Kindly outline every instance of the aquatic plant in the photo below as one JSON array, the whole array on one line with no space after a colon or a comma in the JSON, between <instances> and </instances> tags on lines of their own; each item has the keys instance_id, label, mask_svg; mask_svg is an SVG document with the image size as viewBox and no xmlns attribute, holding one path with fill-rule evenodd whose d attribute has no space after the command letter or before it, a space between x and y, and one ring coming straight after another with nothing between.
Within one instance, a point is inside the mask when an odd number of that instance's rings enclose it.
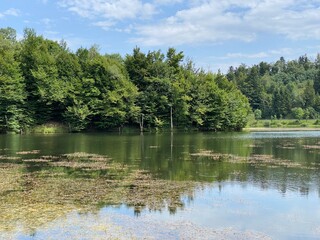
<instances>
[{"instance_id":1,"label":"aquatic plant","mask_svg":"<svg viewBox=\"0 0 320 240\"><path fill-rule=\"evenodd\" d=\"M128 166L114 162L107 156L85 153L70 153L57 156L42 156L38 158L20 159L12 163L0 163L0 209L1 213L0 228L6 231L21 231L32 234L37 228L73 212L81 212L96 211L105 206L126 204L137 214L146 209L154 211L160 211L166 208L172 213L184 207L183 196L192 197L196 188L203 184L194 182L159 180L146 171L129 169ZM37 169L31 169L34 165Z\"/></svg>"}]
</instances>

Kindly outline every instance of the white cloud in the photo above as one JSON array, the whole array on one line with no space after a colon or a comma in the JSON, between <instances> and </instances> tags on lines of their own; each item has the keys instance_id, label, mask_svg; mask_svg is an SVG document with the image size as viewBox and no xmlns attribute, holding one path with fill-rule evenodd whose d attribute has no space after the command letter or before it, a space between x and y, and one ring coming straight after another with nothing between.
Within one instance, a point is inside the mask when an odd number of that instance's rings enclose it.
<instances>
[{"instance_id":1,"label":"white cloud","mask_svg":"<svg viewBox=\"0 0 320 240\"><path fill-rule=\"evenodd\" d=\"M231 40L250 42L260 37L264 34L282 36L292 40L309 39L320 39L320 0L249 0L243 1L237 0L131 0L58 0L59 5L82 17L92 19L94 25L107 30L112 28L118 31L128 32L120 29L128 29L125 24L130 25L130 31L135 33L135 37L130 40L136 43L152 46L160 46L189 44L216 43ZM172 16L166 17L173 12Z\"/></svg>"},{"instance_id":2,"label":"white cloud","mask_svg":"<svg viewBox=\"0 0 320 240\"><path fill-rule=\"evenodd\" d=\"M53 23L54 21L48 18L43 18L42 20L41 18L41 23L45 25L46 27L50 27Z\"/></svg>"},{"instance_id":3,"label":"white cloud","mask_svg":"<svg viewBox=\"0 0 320 240\"><path fill-rule=\"evenodd\" d=\"M243 63L249 66L257 63L261 61L270 62L274 62L283 57L287 60L291 60L295 59L299 56L306 54L311 60L316 58L316 54L314 50L318 50L320 46L318 45L314 45L310 46L307 46L299 48L284 48L274 49L253 53L238 52L232 53L228 53L223 56L218 56L220 57L215 56L207 57L205 61L210 63L211 70L216 72L219 68L223 73L227 73L230 66L236 67Z\"/></svg>"},{"instance_id":4,"label":"white cloud","mask_svg":"<svg viewBox=\"0 0 320 240\"><path fill-rule=\"evenodd\" d=\"M40 19L38 23L39 24L41 24L44 28L47 33L51 33L56 32L52 29L54 29L56 24L55 25L55 20L53 20L49 18L42 18L44 19Z\"/></svg>"},{"instance_id":5,"label":"white cloud","mask_svg":"<svg viewBox=\"0 0 320 240\"><path fill-rule=\"evenodd\" d=\"M20 10L13 8L11 8L9 9L4 12L4 15L15 16L19 16L20 12Z\"/></svg>"},{"instance_id":6,"label":"white cloud","mask_svg":"<svg viewBox=\"0 0 320 240\"><path fill-rule=\"evenodd\" d=\"M309 1L289 0L272 0L268 1L252 0L247 1L233 0L218 1L216 0L205 1L201 0L192 0L193 6L187 9L177 11L175 15L162 20L155 24L137 26L137 33L138 37L131 40L147 45L173 45L199 43L212 43L229 40L251 41L257 38L262 33L282 35L290 39L320 39L320 0Z\"/></svg>"},{"instance_id":7,"label":"white cloud","mask_svg":"<svg viewBox=\"0 0 320 240\"><path fill-rule=\"evenodd\" d=\"M59 5L83 17L90 18L100 17L111 20L119 20L141 18L145 18L151 16L155 13L155 9L153 5L149 3L144 3L140 0L116 0L118 1L112 0L60 0Z\"/></svg>"},{"instance_id":8,"label":"white cloud","mask_svg":"<svg viewBox=\"0 0 320 240\"><path fill-rule=\"evenodd\" d=\"M291 39L306 39L313 38L320 39L320 1L304 1L282 0L276 0L272 1L268 1L262 2L245 15L245 21L253 27L257 31L263 31L273 33L272 32L283 35Z\"/></svg>"},{"instance_id":9,"label":"white cloud","mask_svg":"<svg viewBox=\"0 0 320 240\"><path fill-rule=\"evenodd\" d=\"M244 59L243 58L249 59L253 58L251 59L256 59L269 57L269 53L265 52L260 52L258 53L251 54L237 53L228 53L225 58L227 59L234 58L240 58Z\"/></svg>"},{"instance_id":10,"label":"white cloud","mask_svg":"<svg viewBox=\"0 0 320 240\"><path fill-rule=\"evenodd\" d=\"M232 53L228 53L224 56L220 57L212 57L212 59L224 60L237 59L243 59L241 60L248 59L255 59L253 60L259 59L263 59L276 57L285 56L295 56L300 54L304 54L304 52L302 52L306 49L296 48L295 49L289 48L281 48L279 49L275 49L253 53L244 53L240 52ZM310 48L315 48L311 46L310 46Z\"/></svg>"},{"instance_id":11,"label":"white cloud","mask_svg":"<svg viewBox=\"0 0 320 240\"><path fill-rule=\"evenodd\" d=\"M13 8L11 8L1 13L0 14L0 18L7 16L14 16L16 17L20 15L20 10Z\"/></svg>"},{"instance_id":12,"label":"white cloud","mask_svg":"<svg viewBox=\"0 0 320 240\"><path fill-rule=\"evenodd\" d=\"M108 30L117 23L113 22L115 21L106 20L108 21L101 21L93 23L94 26L98 26L104 29L104 30Z\"/></svg>"},{"instance_id":13,"label":"white cloud","mask_svg":"<svg viewBox=\"0 0 320 240\"><path fill-rule=\"evenodd\" d=\"M181 3L184 1L182 0L156 0L153 2L157 5L170 5L174 4Z\"/></svg>"},{"instance_id":14,"label":"white cloud","mask_svg":"<svg viewBox=\"0 0 320 240\"><path fill-rule=\"evenodd\" d=\"M297 49L287 48L282 48L280 49L270 50L269 53L269 55L274 56L282 56L295 55L297 52L297 54L303 50L301 49L299 49L295 48Z\"/></svg>"},{"instance_id":15,"label":"white cloud","mask_svg":"<svg viewBox=\"0 0 320 240\"><path fill-rule=\"evenodd\" d=\"M174 45L207 42L216 42L224 40L239 39L245 41L250 41L255 38L255 34L248 28L245 30L241 16L233 13L224 12L228 6L224 6L225 4L215 1L211 1L188 9L179 11L173 16L168 18L156 25L151 25L141 26L137 28L138 33L141 37L134 39L134 40L147 45Z\"/></svg>"},{"instance_id":16,"label":"white cloud","mask_svg":"<svg viewBox=\"0 0 320 240\"><path fill-rule=\"evenodd\" d=\"M57 31L52 31L46 30L45 32L44 30L44 35L47 36L52 36L50 37L55 36L59 35L59 32Z\"/></svg>"}]
</instances>

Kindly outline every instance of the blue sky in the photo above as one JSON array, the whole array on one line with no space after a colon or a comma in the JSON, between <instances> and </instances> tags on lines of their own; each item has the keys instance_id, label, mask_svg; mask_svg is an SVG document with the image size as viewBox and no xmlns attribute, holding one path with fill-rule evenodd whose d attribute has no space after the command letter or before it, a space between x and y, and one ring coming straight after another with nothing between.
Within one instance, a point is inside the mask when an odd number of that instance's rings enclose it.
<instances>
[{"instance_id":1,"label":"blue sky","mask_svg":"<svg viewBox=\"0 0 320 240\"><path fill-rule=\"evenodd\" d=\"M320 0L216 0L54 0L1 0L0 7L0 27L11 27L17 30L19 39L23 37L23 29L27 27L35 29L38 34L57 41L63 39L67 42L70 49L74 51L80 47L89 47L96 43L99 47L102 54L109 53L131 54L134 47L138 46L144 51L160 49L165 52L170 46L184 52L185 56L193 60L196 66L216 72L219 68L225 73L230 65L237 66L242 63L250 66L261 61L274 62L282 56L286 59L296 59L300 56L306 54L311 58L315 58L320 51Z\"/></svg>"}]
</instances>

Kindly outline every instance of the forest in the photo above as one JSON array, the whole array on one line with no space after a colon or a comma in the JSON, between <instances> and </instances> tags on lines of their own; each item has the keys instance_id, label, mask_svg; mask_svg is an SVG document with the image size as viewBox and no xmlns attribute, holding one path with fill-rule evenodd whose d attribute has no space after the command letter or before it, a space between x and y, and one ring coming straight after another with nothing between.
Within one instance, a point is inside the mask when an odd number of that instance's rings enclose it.
<instances>
[{"instance_id":1,"label":"forest","mask_svg":"<svg viewBox=\"0 0 320 240\"><path fill-rule=\"evenodd\" d=\"M316 59L312 61L305 55L300 57L296 60L287 61L282 57L274 63L259 62L259 64L249 67L242 65L238 67L230 67L226 76L229 81L235 84L240 91L247 97L249 101L256 118L269 119L318 119L320 112L320 54L318 54Z\"/></svg>"},{"instance_id":2,"label":"forest","mask_svg":"<svg viewBox=\"0 0 320 240\"><path fill-rule=\"evenodd\" d=\"M165 54L159 50L144 53L137 47L124 57L118 54L101 54L98 47L80 48L72 52L64 41L57 42L36 34L33 29L25 29L23 39L17 40L15 29L3 27L0 31L0 132L22 132L38 125L54 122L64 124L72 132L92 130L107 130L126 126L135 127L142 131L161 128L192 129L215 131L237 131L246 126L249 115L253 113L258 118L318 118L320 111L320 56L313 62L305 55L296 60L286 62L283 58L275 63L262 63L249 67L242 65L230 68L227 74L208 72L196 67L192 61L185 58L184 54L170 47Z\"/></svg>"},{"instance_id":3,"label":"forest","mask_svg":"<svg viewBox=\"0 0 320 240\"><path fill-rule=\"evenodd\" d=\"M195 68L191 61L184 61L184 54L170 47L165 54L159 51L141 52L139 48L133 49L133 53L127 55L123 58L118 54L111 54L101 55L96 45L88 49L80 48L74 52L70 51L64 41L56 42L37 35L33 29L25 29L23 39L17 41L15 29L10 28L0 29L0 132L18 132L44 123L53 122L63 123L72 131L78 131L94 129L104 130L126 126L132 126L142 129L158 129L166 127L183 128L191 128L216 131L229 130L239 130L244 127L251 109L247 98L224 75L209 73Z\"/></svg>"}]
</instances>

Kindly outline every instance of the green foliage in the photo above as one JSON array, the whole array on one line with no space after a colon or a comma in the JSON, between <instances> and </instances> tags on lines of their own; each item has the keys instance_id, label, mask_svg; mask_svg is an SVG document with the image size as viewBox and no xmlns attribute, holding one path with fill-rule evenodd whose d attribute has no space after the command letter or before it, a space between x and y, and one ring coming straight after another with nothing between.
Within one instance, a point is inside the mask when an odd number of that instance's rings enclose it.
<instances>
[{"instance_id":1,"label":"green foliage","mask_svg":"<svg viewBox=\"0 0 320 240\"><path fill-rule=\"evenodd\" d=\"M195 127L199 129L219 131L226 130L239 130L245 126L249 115L251 111L248 99L238 90L236 86L248 87L250 103L254 104L255 108L264 106L260 98L264 95L261 91L254 97L254 91L262 85L259 81L259 74L268 72L268 65L262 65L261 70L247 71L246 67L241 68L243 72L233 74L232 79L237 82L230 82L222 73L215 74L196 69L191 61L184 62L184 54L171 47L165 54L160 51L151 51L144 53L138 48L133 49L133 55L127 55L124 59L118 54L110 54L100 55L98 46L93 46L89 49L81 48L74 53L70 51L64 41L56 42L37 35L33 29L26 29L22 41L16 41L14 29L8 28L0 30L0 132L12 131L19 132L27 128L37 129L41 132L55 132L55 126L46 124L52 122L67 125L69 131L80 131L90 129L109 129L126 125L136 126L159 129L165 127L171 127L184 128Z\"/></svg>"},{"instance_id":2,"label":"green foliage","mask_svg":"<svg viewBox=\"0 0 320 240\"><path fill-rule=\"evenodd\" d=\"M300 119L302 120L294 119L285 119L279 120L281 119L274 120L276 119L270 120L262 119L264 120L255 121L254 123L250 123L246 126L248 127L259 128L265 128L263 127L270 128L279 128L277 127L286 128L307 128L318 128L320 127L319 120L309 119Z\"/></svg>"},{"instance_id":3,"label":"green foliage","mask_svg":"<svg viewBox=\"0 0 320 240\"><path fill-rule=\"evenodd\" d=\"M256 120L257 120L261 119L262 115L262 113L260 109L256 109L254 112L254 116Z\"/></svg>"},{"instance_id":4,"label":"green foliage","mask_svg":"<svg viewBox=\"0 0 320 240\"><path fill-rule=\"evenodd\" d=\"M279 118L290 118L292 114L291 109L297 108L308 109L309 113L303 118L316 118L320 111L320 101L319 97L320 85L320 70L319 57L313 62L305 55L296 60L287 61L282 57L274 63L269 64L264 62L250 67L241 64L238 68L230 67L226 76L230 81L234 82L244 95L249 99L252 110L259 109L262 111L262 118L268 119L272 116Z\"/></svg>"},{"instance_id":5,"label":"green foliage","mask_svg":"<svg viewBox=\"0 0 320 240\"><path fill-rule=\"evenodd\" d=\"M0 29L0 132L20 132L29 127L50 122L65 123L71 131L80 131L92 128L97 129L107 129L129 125L135 126L140 125L141 129L170 127L185 128L194 127L200 129L218 131L241 129L247 124L250 114L256 119L271 118L270 126L286 126L286 121L278 122L274 119L284 119L292 117L299 119L319 119L320 107L320 56L313 62L305 55L296 60L286 61L283 57L271 64L265 62L249 67L243 64L236 68L231 66L226 76L220 73L215 74L195 68L191 60L184 62L184 54L170 47L165 54L160 51L151 51L144 53L137 47L123 59L119 54L109 54L101 55L96 45L88 49L82 47L72 54L65 42L56 42L37 35L33 29L25 29L23 40L17 41L15 30L11 28Z\"/></svg>"},{"instance_id":6,"label":"green foliage","mask_svg":"<svg viewBox=\"0 0 320 240\"><path fill-rule=\"evenodd\" d=\"M83 102L85 102L91 112L91 117L95 126L99 128L108 128L120 126L129 120L130 111L134 105L137 94L137 88L130 82L124 66L116 59L96 54L88 63L87 61L86 69L83 69L84 75L86 77L83 82L84 93Z\"/></svg>"},{"instance_id":7,"label":"green foliage","mask_svg":"<svg viewBox=\"0 0 320 240\"><path fill-rule=\"evenodd\" d=\"M175 49L169 48L165 56L158 51L145 54L141 52L139 48L135 48L132 55L127 55L125 61L126 66L131 80L139 89L139 93L137 104L144 118L144 124L148 127L170 126L172 123L177 127L183 127L194 126L201 129L212 130L216 131L223 130L240 130L246 123L250 108L247 100L235 86L232 82L228 81L222 74L214 74L195 69L191 60L184 67L180 64L183 59L183 52L177 53Z\"/></svg>"},{"instance_id":8,"label":"green foliage","mask_svg":"<svg viewBox=\"0 0 320 240\"><path fill-rule=\"evenodd\" d=\"M64 117L66 122L68 123L69 129L72 132L77 132L86 129L90 121L89 117L91 113L91 112L88 107L88 105L82 104L84 103L77 101L75 98L73 105L67 107L65 112L63 114Z\"/></svg>"},{"instance_id":9,"label":"green foliage","mask_svg":"<svg viewBox=\"0 0 320 240\"><path fill-rule=\"evenodd\" d=\"M265 121L263 126L266 127L270 127L271 124L270 121Z\"/></svg>"},{"instance_id":10,"label":"green foliage","mask_svg":"<svg viewBox=\"0 0 320 240\"><path fill-rule=\"evenodd\" d=\"M302 119L304 115L304 110L300 107L296 107L298 108L294 108L291 110L294 118L300 120Z\"/></svg>"},{"instance_id":11,"label":"green foliage","mask_svg":"<svg viewBox=\"0 0 320 240\"><path fill-rule=\"evenodd\" d=\"M39 124L47 122L52 120L57 121L61 120L61 112L64 107L65 100L68 94L70 83L68 83L68 79L62 76L59 76L59 67L58 59L60 59L60 53L67 51L56 42L45 39L41 36L37 36L33 30L26 29L24 38L21 43L21 51L19 52L20 64L23 78L26 86L27 96L27 108L34 116L35 123ZM60 73L62 73L61 68Z\"/></svg>"},{"instance_id":12,"label":"green foliage","mask_svg":"<svg viewBox=\"0 0 320 240\"><path fill-rule=\"evenodd\" d=\"M62 124L58 123L49 123L45 124L39 125L35 127L30 131L33 133L49 134L60 133L64 133L68 132L68 131L67 127Z\"/></svg>"},{"instance_id":13,"label":"green foliage","mask_svg":"<svg viewBox=\"0 0 320 240\"><path fill-rule=\"evenodd\" d=\"M190 116L193 124L199 128L209 130L219 131L224 130L239 130L245 126L247 121L247 117L250 112L250 107L247 99L235 88L230 88L228 84L226 89L217 87L221 82L221 76L212 74L200 73L193 81L190 96L192 96L190 111Z\"/></svg>"},{"instance_id":14,"label":"green foliage","mask_svg":"<svg viewBox=\"0 0 320 240\"><path fill-rule=\"evenodd\" d=\"M28 119L23 109L26 97L26 93L24 90L25 84L24 86L23 80L19 66L19 62L15 60L18 49L18 44L15 39L15 31L10 28L6 29L0 29L0 132L5 132L9 131L18 132L22 131L28 123Z\"/></svg>"}]
</instances>

